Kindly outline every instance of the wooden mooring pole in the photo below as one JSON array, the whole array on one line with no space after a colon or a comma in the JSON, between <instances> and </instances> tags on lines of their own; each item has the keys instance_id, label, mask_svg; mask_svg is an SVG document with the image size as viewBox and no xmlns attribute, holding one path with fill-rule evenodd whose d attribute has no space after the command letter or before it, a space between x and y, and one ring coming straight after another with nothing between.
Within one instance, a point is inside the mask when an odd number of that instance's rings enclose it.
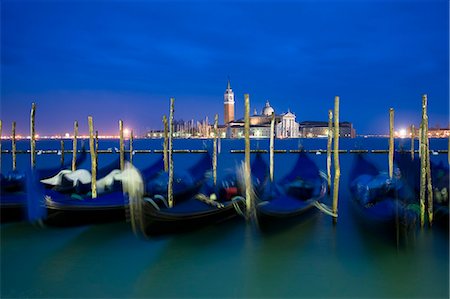
<instances>
[{"instance_id":1,"label":"wooden mooring pole","mask_svg":"<svg viewBox=\"0 0 450 299\"><path fill-rule=\"evenodd\" d=\"M169 126L168 147L169 154L168 157L169 167L168 172L169 170L168 187L168 202L169 208L172 208L174 204L173 191L173 174L174 170L173 157L173 130L174 108L174 98L171 98L170 101Z\"/></svg>"},{"instance_id":2,"label":"wooden mooring pole","mask_svg":"<svg viewBox=\"0 0 450 299\"><path fill-rule=\"evenodd\" d=\"M245 159L244 170L245 192L246 204L247 220L251 220L253 206L252 202L251 185L251 179L250 156L250 103L249 94L244 94L245 107L244 111L244 119L245 121L244 126L245 148Z\"/></svg>"},{"instance_id":3,"label":"wooden mooring pole","mask_svg":"<svg viewBox=\"0 0 450 299\"><path fill-rule=\"evenodd\" d=\"M166 115L164 115L163 118L164 133L163 150L164 167L164 171L167 172L168 172L168 123Z\"/></svg>"},{"instance_id":4,"label":"wooden mooring pole","mask_svg":"<svg viewBox=\"0 0 450 299\"><path fill-rule=\"evenodd\" d=\"M428 134L429 128L429 122L427 110L427 96L425 93L422 97L422 141L423 147L421 165L421 184L421 188L420 192L421 198L421 209L422 207L422 201L425 202L425 196L427 192L427 210L428 222L430 227L432 226L433 218L433 191L431 177L431 168L430 157L429 138ZM423 226L424 219L424 215L422 215L422 209L421 212L421 226ZM424 198L422 200L422 194ZM423 207L425 204L423 203Z\"/></svg>"},{"instance_id":5,"label":"wooden mooring pole","mask_svg":"<svg viewBox=\"0 0 450 299\"><path fill-rule=\"evenodd\" d=\"M99 147L98 134L98 130L96 130L95 133L95 149L96 165L96 170L98 170L98 153Z\"/></svg>"},{"instance_id":6,"label":"wooden mooring pole","mask_svg":"<svg viewBox=\"0 0 450 299\"><path fill-rule=\"evenodd\" d=\"M123 125L123 121L121 120L119 120L119 147L120 165L120 170L123 171L124 169L124 140Z\"/></svg>"},{"instance_id":7,"label":"wooden mooring pole","mask_svg":"<svg viewBox=\"0 0 450 299\"><path fill-rule=\"evenodd\" d=\"M389 113L389 157L388 161L389 165L389 176L392 180L393 174L393 168L394 148L394 109L392 108L390 108Z\"/></svg>"},{"instance_id":8,"label":"wooden mooring pole","mask_svg":"<svg viewBox=\"0 0 450 299\"><path fill-rule=\"evenodd\" d=\"M14 120L12 123L12 160L13 158L12 166L12 170L15 171L16 169L16 123Z\"/></svg>"},{"instance_id":9,"label":"wooden mooring pole","mask_svg":"<svg viewBox=\"0 0 450 299\"><path fill-rule=\"evenodd\" d=\"M214 130L213 149L213 174L213 181L215 187L217 183L217 161L218 147L217 149L218 143L218 114L215 114L214 125Z\"/></svg>"},{"instance_id":10,"label":"wooden mooring pole","mask_svg":"<svg viewBox=\"0 0 450 299\"><path fill-rule=\"evenodd\" d=\"M35 103L32 103L32 106L30 116L30 152L31 162L31 166L32 170L35 166L36 162L36 142L35 137L36 139L35 128L35 115L36 107Z\"/></svg>"},{"instance_id":11,"label":"wooden mooring pole","mask_svg":"<svg viewBox=\"0 0 450 299\"><path fill-rule=\"evenodd\" d=\"M92 198L96 198L97 196L96 183L96 154L94 138L94 134L93 121L92 116L88 116L89 136L90 155L91 157L91 172L92 176L91 185L91 194Z\"/></svg>"},{"instance_id":12,"label":"wooden mooring pole","mask_svg":"<svg viewBox=\"0 0 450 299\"><path fill-rule=\"evenodd\" d=\"M427 98L425 94L422 98L422 119L420 127L420 134L421 132L420 139L421 139L420 146L421 169L421 173L420 175L421 179L420 184L420 224L422 228L424 225L425 219L425 205L426 187L427 161L426 156L427 147L426 149L427 142L426 144L425 138L427 138L426 123Z\"/></svg>"},{"instance_id":13,"label":"wooden mooring pole","mask_svg":"<svg viewBox=\"0 0 450 299\"><path fill-rule=\"evenodd\" d=\"M275 115L273 111L271 117L270 136L269 156L270 160L270 181L273 182L274 180L274 149L275 121Z\"/></svg>"},{"instance_id":14,"label":"wooden mooring pole","mask_svg":"<svg viewBox=\"0 0 450 299\"><path fill-rule=\"evenodd\" d=\"M77 149L77 145L78 127L78 121L75 121L74 124L74 128L73 143L72 160L72 171L75 171L76 169L76 165Z\"/></svg>"},{"instance_id":15,"label":"wooden mooring pole","mask_svg":"<svg viewBox=\"0 0 450 299\"><path fill-rule=\"evenodd\" d=\"M333 114L332 109L328 110L328 130L327 151L327 176L328 190L328 194L330 194L331 188L331 162L332 158L331 157L333 133L333 122L332 124L333 118Z\"/></svg>"},{"instance_id":16,"label":"wooden mooring pole","mask_svg":"<svg viewBox=\"0 0 450 299\"><path fill-rule=\"evenodd\" d=\"M332 209L333 213L337 215L338 211L338 204L339 186L340 174L339 151L339 96L335 96L334 119L334 174L333 198ZM336 224L337 222L337 217L333 217L333 223Z\"/></svg>"}]
</instances>

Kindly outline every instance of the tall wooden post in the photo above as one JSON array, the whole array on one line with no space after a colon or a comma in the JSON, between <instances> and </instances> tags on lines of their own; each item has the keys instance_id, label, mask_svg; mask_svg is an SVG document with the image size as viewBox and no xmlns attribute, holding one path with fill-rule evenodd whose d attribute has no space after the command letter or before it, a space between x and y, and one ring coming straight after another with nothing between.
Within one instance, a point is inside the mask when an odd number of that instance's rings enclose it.
<instances>
[{"instance_id":1,"label":"tall wooden post","mask_svg":"<svg viewBox=\"0 0 450 299\"><path fill-rule=\"evenodd\" d=\"M163 149L164 167L164 171L167 172L168 172L168 123L166 115L164 115L163 118L164 134Z\"/></svg>"},{"instance_id":2,"label":"tall wooden post","mask_svg":"<svg viewBox=\"0 0 450 299\"><path fill-rule=\"evenodd\" d=\"M120 166L120 170L123 171L124 169L124 140L123 125L123 121L121 120L119 120L119 137L120 141L119 146Z\"/></svg>"},{"instance_id":3,"label":"tall wooden post","mask_svg":"<svg viewBox=\"0 0 450 299\"><path fill-rule=\"evenodd\" d=\"M98 134L98 130L96 130L95 133L95 149L96 165L96 170L98 170L98 153L99 145Z\"/></svg>"},{"instance_id":4,"label":"tall wooden post","mask_svg":"<svg viewBox=\"0 0 450 299\"><path fill-rule=\"evenodd\" d=\"M335 168L334 175L333 198L332 209L333 213L337 215L338 209L338 200L339 186L340 174L339 151L339 96L335 97L334 121L334 164ZM337 223L337 217L333 217L333 223Z\"/></svg>"},{"instance_id":5,"label":"tall wooden post","mask_svg":"<svg viewBox=\"0 0 450 299\"><path fill-rule=\"evenodd\" d=\"M218 114L215 114L214 125L214 130L213 149L213 178L214 186L216 186L217 182L217 147L218 131L217 133L218 125Z\"/></svg>"},{"instance_id":6,"label":"tall wooden post","mask_svg":"<svg viewBox=\"0 0 450 299\"><path fill-rule=\"evenodd\" d=\"M13 161L12 166L12 170L15 171L16 169L16 123L14 120L12 123L12 157Z\"/></svg>"},{"instance_id":7,"label":"tall wooden post","mask_svg":"<svg viewBox=\"0 0 450 299\"><path fill-rule=\"evenodd\" d=\"M392 180L393 174L393 168L394 148L394 109L392 108L390 108L389 113L389 176Z\"/></svg>"},{"instance_id":8,"label":"tall wooden post","mask_svg":"<svg viewBox=\"0 0 450 299\"><path fill-rule=\"evenodd\" d=\"M250 156L250 103L249 94L244 94L245 103L244 116L245 123L244 126L245 148L245 163L244 174L245 186L247 219L250 220L252 215L253 209L251 190L251 179Z\"/></svg>"},{"instance_id":9,"label":"tall wooden post","mask_svg":"<svg viewBox=\"0 0 450 299\"><path fill-rule=\"evenodd\" d=\"M75 171L76 169L76 165L77 149L77 145L78 127L78 121L75 121L74 124L74 128L73 143L73 147L72 164L72 171Z\"/></svg>"},{"instance_id":10,"label":"tall wooden post","mask_svg":"<svg viewBox=\"0 0 450 299\"><path fill-rule=\"evenodd\" d=\"M333 114L332 109L328 110L328 131L327 150L327 176L328 190L328 194L330 193L331 189L331 159L333 132L333 122L332 124L333 118Z\"/></svg>"},{"instance_id":11,"label":"tall wooden post","mask_svg":"<svg viewBox=\"0 0 450 299\"><path fill-rule=\"evenodd\" d=\"M35 113L36 107L35 103L32 103L32 106L30 116L30 147L31 165L32 170L35 166L36 162L36 150L35 129Z\"/></svg>"},{"instance_id":12,"label":"tall wooden post","mask_svg":"<svg viewBox=\"0 0 450 299\"><path fill-rule=\"evenodd\" d=\"M413 125L411 125L411 159L414 160L415 152L415 126Z\"/></svg>"},{"instance_id":13,"label":"tall wooden post","mask_svg":"<svg viewBox=\"0 0 450 299\"><path fill-rule=\"evenodd\" d=\"M92 116L88 116L89 136L90 153L91 159L91 171L92 175L91 186L91 190L92 198L96 198L97 196L96 183L96 153L94 140L94 136L93 121Z\"/></svg>"},{"instance_id":14,"label":"tall wooden post","mask_svg":"<svg viewBox=\"0 0 450 299\"><path fill-rule=\"evenodd\" d=\"M421 162L421 187L420 191L421 201L421 209L422 207L422 200L424 203L426 192L428 197L427 205L427 209L428 221L431 228L433 220L433 191L431 179L431 168L430 157L429 140L428 131L429 121L427 111L427 96L425 93L422 97L422 138L423 148ZM424 219L424 215L422 215L422 209L421 212L421 225L423 226Z\"/></svg>"},{"instance_id":15,"label":"tall wooden post","mask_svg":"<svg viewBox=\"0 0 450 299\"><path fill-rule=\"evenodd\" d=\"M173 200L173 173L174 169L173 158L173 130L174 108L174 98L171 98L170 101L169 127L168 145L169 155L169 169L168 190L168 200L169 208L172 208L174 203Z\"/></svg>"},{"instance_id":16,"label":"tall wooden post","mask_svg":"<svg viewBox=\"0 0 450 299\"><path fill-rule=\"evenodd\" d=\"M270 145L269 149L270 167L270 179L272 183L274 179L274 148L275 122L275 115L273 111L271 116L270 135Z\"/></svg>"},{"instance_id":17,"label":"tall wooden post","mask_svg":"<svg viewBox=\"0 0 450 299\"><path fill-rule=\"evenodd\" d=\"M424 225L425 219L425 206L426 184L426 172L427 166L426 143L425 139L427 135L425 122L426 122L427 98L425 94L422 98L422 112L421 131L421 135L420 137L421 141L420 146L421 168L421 172L420 195L420 224L422 228Z\"/></svg>"}]
</instances>

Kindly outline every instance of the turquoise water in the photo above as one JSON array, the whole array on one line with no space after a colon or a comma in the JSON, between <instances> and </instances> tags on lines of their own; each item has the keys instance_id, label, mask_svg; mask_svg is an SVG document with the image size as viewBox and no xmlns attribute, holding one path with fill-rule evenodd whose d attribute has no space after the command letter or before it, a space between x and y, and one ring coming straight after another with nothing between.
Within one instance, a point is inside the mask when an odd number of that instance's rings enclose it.
<instances>
[{"instance_id":1,"label":"turquoise water","mask_svg":"<svg viewBox=\"0 0 450 299\"><path fill-rule=\"evenodd\" d=\"M330 217L319 213L313 218L281 227L269 233L260 233L257 228L238 219L185 234L146 239L134 237L129 223L117 223L66 228L40 227L24 222L1 224L1 297L81 298L170 298L174 297L239 298L449 298L449 233L437 228L418 230L406 244L400 247L378 235L372 234L360 226L351 212L347 176L353 160L353 154L340 154L342 172L339 205L339 217L337 225L333 226ZM243 155L229 153L229 149L243 149L243 141L223 140L219 163L219 172L234 168ZM342 140L341 149L387 149L387 139ZM275 176L280 178L289 171L295 161L296 154L275 154ZM175 167L184 168L195 163L199 154L177 154L174 159ZM176 140L175 148L199 149L211 141L193 140ZM148 165L157 158L157 154L137 154L134 160L138 168ZM140 149L161 148L161 140L138 140L133 147ZM38 165L59 165L59 155L40 155L37 159ZM300 143L307 149L326 148L326 140L304 140ZM277 140L276 149L296 149L300 142L296 140ZM387 170L387 154L372 154L368 157L382 168ZM38 149L56 149L59 142L38 141ZM311 155L320 168L325 169L327 155ZM433 149L446 149L447 140L432 140L431 145ZM252 148L266 149L268 144L266 140L252 140ZM28 167L29 155L18 155L18 167ZM3 172L11 166L10 155L3 154L2 159ZM106 154L99 157L100 165L114 159L115 155ZM117 146L115 141L100 141L100 149ZM448 162L446 154L431 156L431 160ZM409 149L409 140L397 140L397 147L402 143ZM18 148L26 148L28 143L20 142ZM10 146L3 140L3 148ZM72 145L67 140L66 150Z\"/></svg>"}]
</instances>

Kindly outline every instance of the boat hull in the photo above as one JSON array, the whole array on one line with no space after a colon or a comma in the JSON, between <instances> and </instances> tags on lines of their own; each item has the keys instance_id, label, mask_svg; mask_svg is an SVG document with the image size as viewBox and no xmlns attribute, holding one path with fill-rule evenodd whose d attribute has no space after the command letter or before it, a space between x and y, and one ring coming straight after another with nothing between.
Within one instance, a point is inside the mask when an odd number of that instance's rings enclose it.
<instances>
[{"instance_id":1,"label":"boat hull","mask_svg":"<svg viewBox=\"0 0 450 299\"><path fill-rule=\"evenodd\" d=\"M158 210L152 205L148 203L145 203L143 209L145 215L144 232L146 235L151 236L170 234L182 233L195 230L206 226L216 224L235 218L238 214L236 210L232 204L229 204L222 208L218 208L212 207L206 210L189 213L172 213L169 208L162 211Z\"/></svg>"}]
</instances>

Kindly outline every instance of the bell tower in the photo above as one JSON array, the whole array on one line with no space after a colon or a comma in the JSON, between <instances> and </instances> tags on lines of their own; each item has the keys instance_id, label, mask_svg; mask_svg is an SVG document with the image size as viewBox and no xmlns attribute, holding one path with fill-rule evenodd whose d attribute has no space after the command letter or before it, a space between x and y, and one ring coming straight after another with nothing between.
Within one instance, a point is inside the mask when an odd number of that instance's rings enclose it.
<instances>
[{"instance_id":1,"label":"bell tower","mask_svg":"<svg viewBox=\"0 0 450 299\"><path fill-rule=\"evenodd\" d=\"M235 103L234 98L234 94L231 88L230 81L228 78L227 88L224 94L224 124L228 124L230 122L234 120L234 105Z\"/></svg>"}]
</instances>

